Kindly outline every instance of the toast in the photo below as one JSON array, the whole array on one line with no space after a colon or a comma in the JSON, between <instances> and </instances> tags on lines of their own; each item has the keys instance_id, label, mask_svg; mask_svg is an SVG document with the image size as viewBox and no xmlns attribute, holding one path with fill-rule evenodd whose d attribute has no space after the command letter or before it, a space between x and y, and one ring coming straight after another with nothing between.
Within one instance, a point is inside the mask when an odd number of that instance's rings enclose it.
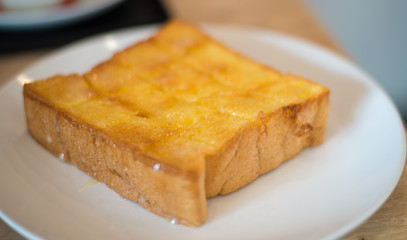
<instances>
[{"instance_id":1,"label":"toast","mask_svg":"<svg viewBox=\"0 0 407 240\"><path fill-rule=\"evenodd\" d=\"M123 197L134 201L154 213L178 223L190 226L201 226L207 218L207 207L206 198L235 191L299 153L305 147L323 143L329 104L329 90L318 84L300 77L282 73L235 53L206 35L193 25L179 21L172 21L163 26L154 36L117 53L110 59L96 66L85 74L58 75L24 85L24 103L29 132L40 144L64 161L71 163L115 191Z\"/></svg>"}]
</instances>

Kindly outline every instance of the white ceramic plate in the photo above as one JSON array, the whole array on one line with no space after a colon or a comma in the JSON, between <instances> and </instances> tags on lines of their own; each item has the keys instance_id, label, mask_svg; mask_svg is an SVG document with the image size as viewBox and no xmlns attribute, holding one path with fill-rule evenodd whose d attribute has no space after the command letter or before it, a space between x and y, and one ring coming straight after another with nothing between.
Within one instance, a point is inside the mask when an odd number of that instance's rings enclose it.
<instances>
[{"instance_id":1,"label":"white ceramic plate","mask_svg":"<svg viewBox=\"0 0 407 240\"><path fill-rule=\"evenodd\" d=\"M34 29L50 27L54 27L62 25L66 25L74 22L79 21L104 12L114 6L123 1L124 0L78 0L68 5L64 5L60 4L41 7L34 8L6 9L0 12L0 28L19 30Z\"/></svg>"},{"instance_id":2,"label":"white ceramic plate","mask_svg":"<svg viewBox=\"0 0 407 240\"><path fill-rule=\"evenodd\" d=\"M205 26L209 33L232 48L259 61L287 72L301 75L323 84L331 89L331 105L325 144L318 147L308 149L270 173L266 174L247 186L231 194L216 197L208 201L209 217L205 225L195 228L174 224L151 213L132 202L123 199L104 185L100 183L83 191L78 190L91 178L73 166L62 162L42 148L27 132L22 101L22 83L58 73L84 72L99 61L109 58L115 51L152 34L155 27L130 29L96 37L74 44L52 54L25 70L9 83L0 93L0 205L2 218L20 233L29 238L62 239L290 239L331 239L343 235L361 223L377 210L394 189L404 166L406 145L402 123L394 106L387 96L370 77L353 64L317 46L286 36L256 29L213 26Z\"/></svg>"}]
</instances>

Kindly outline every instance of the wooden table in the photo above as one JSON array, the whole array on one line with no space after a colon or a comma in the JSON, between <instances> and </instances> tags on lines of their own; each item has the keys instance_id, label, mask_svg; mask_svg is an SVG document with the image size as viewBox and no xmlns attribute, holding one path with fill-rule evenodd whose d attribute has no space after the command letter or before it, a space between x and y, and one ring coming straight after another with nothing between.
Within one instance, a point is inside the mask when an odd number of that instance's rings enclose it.
<instances>
[{"instance_id":1,"label":"wooden table","mask_svg":"<svg viewBox=\"0 0 407 240\"><path fill-rule=\"evenodd\" d=\"M225 0L221 1L217 0L165 0L163 3L171 15L171 16L191 21L199 21L245 25L252 26L261 27L275 31L278 31L311 41L328 48L341 55L346 56L346 53L344 53L322 27L320 23L299 0ZM407 239L407 168L404 168L402 176L397 186L391 196L379 210L363 224L350 233L343 237L343 239ZM47 49L21 53L16 54L0 55L0 87L15 74L31 63L55 49ZM23 238L7 226L4 222L0 221L0 239L8 240L21 239Z\"/></svg>"}]
</instances>

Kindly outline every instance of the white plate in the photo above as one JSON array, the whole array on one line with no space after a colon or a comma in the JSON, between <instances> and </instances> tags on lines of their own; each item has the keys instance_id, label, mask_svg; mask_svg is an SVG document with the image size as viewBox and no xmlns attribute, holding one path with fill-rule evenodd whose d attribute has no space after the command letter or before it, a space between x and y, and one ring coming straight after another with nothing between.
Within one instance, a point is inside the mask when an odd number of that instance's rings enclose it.
<instances>
[{"instance_id":1,"label":"white plate","mask_svg":"<svg viewBox=\"0 0 407 240\"><path fill-rule=\"evenodd\" d=\"M205 225L195 228L174 224L151 213L132 202L123 199L104 185L100 183L83 191L78 190L91 178L73 166L62 162L42 148L27 132L22 101L22 82L45 77L58 73L84 72L99 61L109 58L113 52L152 34L154 27L130 29L89 39L67 47L41 60L21 73L0 92L0 165L0 201L1 215L7 223L28 238L65 239L163 239L254 239L331 239L343 235L364 221L381 206L395 187L404 166L406 146L402 122L392 102L373 80L353 64L317 46L286 36L256 29L219 26L205 26L210 34L242 53L276 68L312 79L331 88L331 105L325 144L318 147L308 149L270 173L266 174L242 189L231 194L216 197L208 201L209 217Z\"/></svg>"},{"instance_id":2,"label":"white plate","mask_svg":"<svg viewBox=\"0 0 407 240\"><path fill-rule=\"evenodd\" d=\"M53 5L28 9L6 9L0 12L0 28L20 30L39 28L54 27L68 24L85 19L105 11L123 1L124 0L79 0L67 5Z\"/></svg>"}]
</instances>

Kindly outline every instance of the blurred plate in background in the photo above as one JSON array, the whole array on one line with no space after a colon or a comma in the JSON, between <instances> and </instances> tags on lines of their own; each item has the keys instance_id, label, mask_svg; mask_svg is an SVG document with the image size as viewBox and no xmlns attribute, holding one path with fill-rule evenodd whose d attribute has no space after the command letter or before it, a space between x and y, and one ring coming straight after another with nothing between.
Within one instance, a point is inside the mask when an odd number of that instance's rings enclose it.
<instances>
[{"instance_id":1,"label":"blurred plate in background","mask_svg":"<svg viewBox=\"0 0 407 240\"><path fill-rule=\"evenodd\" d=\"M62 4L57 4L43 5L42 7L26 8L21 7L12 9L4 7L0 12L0 28L12 30L28 30L55 27L71 24L95 16L104 12L122 2L124 0L77 0L70 3Z\"/></svg>"}]
</instances>

